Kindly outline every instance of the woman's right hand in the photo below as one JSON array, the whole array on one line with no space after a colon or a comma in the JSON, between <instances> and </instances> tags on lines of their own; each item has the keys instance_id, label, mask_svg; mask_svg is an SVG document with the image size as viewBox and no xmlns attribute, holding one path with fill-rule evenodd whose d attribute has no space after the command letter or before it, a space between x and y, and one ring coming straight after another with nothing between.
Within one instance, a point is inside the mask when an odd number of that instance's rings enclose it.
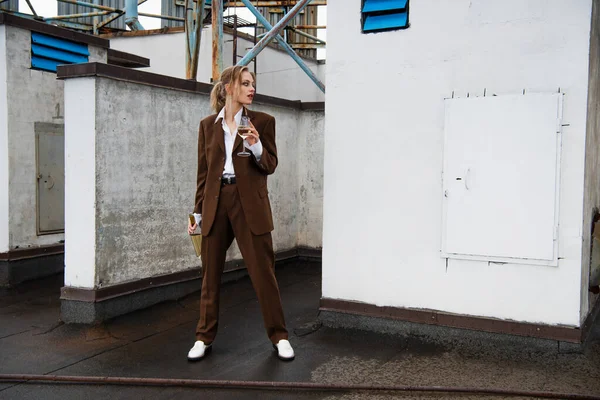
<instances>
[{"instance_id":1,"label":"woman's right hand","mask_svg":"<svg viewBox=\"0 0 600 400\"><path fill-rule=\"evenodd\" d=\"M188 221L188 234L191 235L193 234L196 229L198 225L199 224L194 223L192 226L191 222Z\"/></svg>"}]
</instances>

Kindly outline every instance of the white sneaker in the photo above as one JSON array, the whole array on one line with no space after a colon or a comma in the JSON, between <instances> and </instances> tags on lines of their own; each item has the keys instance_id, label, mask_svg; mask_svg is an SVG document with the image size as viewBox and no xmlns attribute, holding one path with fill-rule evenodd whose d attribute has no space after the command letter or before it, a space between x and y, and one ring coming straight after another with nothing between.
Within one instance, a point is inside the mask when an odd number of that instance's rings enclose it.
<instances>
[{"instance_id":1,"label":"white sneaker","mask_svg":"<svg viewBox=\"0 0 600 400\"><path fill-rule=\"evenodd\" d=\"M205 345L203 341L196 341L194 345L190 350L187 357L188 361L198 361L205 357L210 351L212 347L211 345Z\"/></svg>"},{"instance_id":2,"label":"white sneaker","mask_svg":"<svg viewBox=\"0 0 600 400\"><path fill-rule=\"evenodd\" d=\"M294 359L295 356L294 351L289 341L284 339L285 340L281 340L275 345L273 346L277 349L279 359L286 361L290 361Z\"/></svg>"}]
</instances>

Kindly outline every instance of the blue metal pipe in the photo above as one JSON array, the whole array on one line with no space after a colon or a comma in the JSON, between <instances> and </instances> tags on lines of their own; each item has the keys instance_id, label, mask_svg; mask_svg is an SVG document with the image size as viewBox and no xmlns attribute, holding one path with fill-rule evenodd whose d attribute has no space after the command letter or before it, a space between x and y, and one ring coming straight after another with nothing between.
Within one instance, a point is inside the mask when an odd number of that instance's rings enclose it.
<instances>
[{"instance_id":1,"label":"blue metal pipe","mask_svg":"<svg viewBox=\"0 0 600 400\"><path fill-rule=\"evenodd\" d=\"M193 51L193 12L193 2L190 0L185 0L185 26L186 42L185 46L186 52L186 79L192 79L192 74L191 67Z\"/></svg>"},{"instance_id":2,"label":"blue metal pipe","mask_svg":"<svg viewBox=\"0 0 600 400\"><path fill-rule=\"evenodd\" d=\"M138 19L138 0L126 0L126 18L125 23L133 30L145 30L141 24Z\"/></svg>"},{"instance_id":3,"label":"blue metal pipe","mask_svg":"<svg viewBox=\"0 0 600 400\"><path fill-rule=\"evenodd\" d=\"M274 37L283 48L318 87L325 94L325 86L290 46L284 40L279 34ZM249 0L241 0L244 4L255 16L260 23L268 30L273 31L274 28L250 2ZM260 43L260 41L246 56L239 61L237 65L248 65L251 61L262 49L258 50L255 55L250 56ZM308 0L304 6L297 11L298 12L310 2L310 0ZM294 10L292 9L290 13Z\"/></svg>"},{"instance_id":4,"label":"blue metal pipe","mask_svg":"<svg viewBox=\"0 0 600 400\"><path fill-rule=\"evenodd\" d=\"M205 13L205 0L199 0L195 3L196 5L196 13L195 28L193 32L193 52L192 63L193 73L193 77L195 80L197 76L197 72L199 61L199 52L201 43L202 27L202 23L204 19Z\"/></svg>"},{"instance_id":5,"label":"blue metal pipe","mask_svg":"<svg viewBox=\"0 0 600 400\"><path fill-rule=\"evenodd\" d=\"M197 74L199 51L201 41L202 23L205 14L204 10L205 0L197 0L197 2L190 0L186 0L185 6L186 8L185 19L186 41L186 79L191 79L196 80Z\"/></svg>"},{"instance_id":6,"label":"blue metal pipe","mask_svg":"<svg viewBox=\"0 0 600 400\"><path fill-rule=\"evenodd\" d=\"M212 0L211 6L212 8L212 26L213 32L212 37L213 41L212 46L212 59L213 63L212 68L212 76L214 83L219 79L223 66L223 59L222 55L224 39L223 38L223 0Z\"/></svg>"}]
</instances>

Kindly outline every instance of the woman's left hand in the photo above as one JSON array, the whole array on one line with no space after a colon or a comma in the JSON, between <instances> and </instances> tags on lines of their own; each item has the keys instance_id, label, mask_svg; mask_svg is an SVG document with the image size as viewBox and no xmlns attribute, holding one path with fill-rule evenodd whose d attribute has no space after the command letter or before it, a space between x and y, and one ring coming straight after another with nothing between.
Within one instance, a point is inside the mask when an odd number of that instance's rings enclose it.
<instances>
[{"instance_id":1,"label":"woman's left hand","mask_svg":"<svg viewBox=\"0 0 600 400\"><path fill-rule=\"evenodd\" d=\"M246 138L246 140L250 146L254 145L255 144L259 141L259 134L254 125L250 121L250 127L248 130L248 135Z\"/></svg>"}]
</instances>

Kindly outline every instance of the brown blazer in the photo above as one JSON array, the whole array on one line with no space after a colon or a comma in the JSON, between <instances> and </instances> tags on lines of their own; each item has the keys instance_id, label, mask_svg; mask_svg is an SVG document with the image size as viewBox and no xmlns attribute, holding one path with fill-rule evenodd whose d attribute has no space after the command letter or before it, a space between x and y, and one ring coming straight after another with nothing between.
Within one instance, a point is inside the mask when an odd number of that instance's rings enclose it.
<instances>
[{"instance_id":1,"label":"brown blazer","mask_svg":"<svg viewBox=\"0 0 600 400\"><path fill-rule=\"evenodd\" d=\"M263 153L259 163L253 155L249 157L240 157L236 154L242 150L242 138L236 135L232 154L237 186L246 220L253 234L260 235L273 231L273 222L267 187L267 175L274 173L278 163L277 152L275 140L275 118L265 113L246 110L249 118L258 131L263 148ZM216 120L217 114L213 114L200 122L198 144L198 156L197 185L194 212L202 214L201 231L203 236L209 235L214 221L218 203L225 160L225 152L224 133L221 122Z\"/></svg>"}]
</instances>

